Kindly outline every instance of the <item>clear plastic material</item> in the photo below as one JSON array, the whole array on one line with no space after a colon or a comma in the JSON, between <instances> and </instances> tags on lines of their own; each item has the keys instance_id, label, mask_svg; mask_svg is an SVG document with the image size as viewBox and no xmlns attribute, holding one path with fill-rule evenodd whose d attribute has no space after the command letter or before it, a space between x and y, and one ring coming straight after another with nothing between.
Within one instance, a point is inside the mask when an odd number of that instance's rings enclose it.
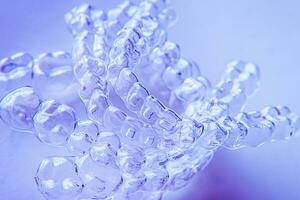
<instances>
[{"instance_id":1,"label":"clear plastic material","mask_svg":"<svg viewBox=\"0 0 300 200\"><path fill-rule=\"evenodd\" d=\"M0 90L2 97L0 104L1 121L9 127L18 131L33 132L43 144L66 148L72 157L58 156L46 158L41 162L35 178L38 189L46 199L77 200L105 199L116 200L161 200L166 193L180 189L188 185L197 172L203 170L209 163L217 149L224 147L232 150L248 146L255 147L270 141L285 140L296 136L300 126L300 118L286 106L269 106L259 111L244 111L246 100L258 89L260 76L259 67L254 64L237 60L229 63L219 83L214 85L202 74L198 65L193 61L183 57L180 45L168 39L167 28L176 21L176 14L168 5L168 0L125 0L115 8L105 12L87 4L76 7L66 14L65 20L74 40L72 53L62 52L45 53L34 59L28 53L20 53L0 60ZM68 103L60 101L62 96L72 99Z\"/></svg>"}]
</instances>

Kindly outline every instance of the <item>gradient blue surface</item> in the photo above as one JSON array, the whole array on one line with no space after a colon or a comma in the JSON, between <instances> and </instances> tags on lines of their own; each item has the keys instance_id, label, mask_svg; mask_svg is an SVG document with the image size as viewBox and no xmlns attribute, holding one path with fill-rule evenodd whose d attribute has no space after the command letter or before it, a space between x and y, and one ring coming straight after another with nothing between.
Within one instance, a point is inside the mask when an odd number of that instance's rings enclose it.
<instances>
[{"instance_id":1,"label":"gradient blue surface","mask_svg":"<svg viewBox=\"0 0 300 200\"><path fill-rule=\"evenodd\" d=\"M213 83L217 82L227 63L232 60L238 58L257 63L261 66L262 81L260 91L248 101L247 110L260 109L268 104L279 105L285 104L291 107L296 113L300 114L299 92L300 72L299 64L300 46L300 1L292 0L255 0L249 1L191 0L187 1L173 0L172 4L179 16L178 22L170 31L170 38L181 45L183 56L196 60L201 67L202 71ZM255 149L245 149L233 152L220 149L212 162L194 181L186 190L170 195L168 199L191 200L224 200L245 199L254 200L280 200L284 199L295 200L300 199L299 181L300 177L300 138L291 141L268 144ZM120 2L115 0L76 1L46 0L42 1L36 0L19 1L15 0L0 0L0 57L8 56L16 52L25 51L37 55L45 51L65 50L70 51L72 42L72 38L65 28L63 18L65 13L74 6L84 2L90 2L104 9L108 9ZM0 199L11 200L38 200L42 199L35 187L33 178L37 165L43 157L63 152L63 150L42 145L31 135L11 132L1 126L0 147Z\"/></svg>"}]
</instances>

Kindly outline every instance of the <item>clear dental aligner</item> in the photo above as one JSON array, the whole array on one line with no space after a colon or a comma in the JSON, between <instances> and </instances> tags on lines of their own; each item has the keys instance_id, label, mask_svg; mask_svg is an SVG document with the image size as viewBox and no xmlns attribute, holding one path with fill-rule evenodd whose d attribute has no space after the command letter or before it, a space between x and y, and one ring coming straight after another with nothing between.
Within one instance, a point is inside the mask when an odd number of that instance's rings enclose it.
<instances>
[{"instance_id":1,"label":"clear dental aligner","mask_svg":"<svg viewBox=\"0 0 300 200\"><path fill-rule=\"evenodd\" d=\"M143 1L125 1L107 13L88 5L82 5L71 10L65 17L66 24L74 39L73 52L52 52L42 54L35 59L27 53L19 53L0 61L0 84L1 88L0 117L7 126L17 131L33 133L43 144L66 148L70 155L49 157L43 160L38 168L35 179L38 189L46 199L76 200L101 199L119 200L124 199L141 199L160 200L166 193L185 187L194 175L208 164L216 150L221 146L230 149L236 149L248 146L257 146L269 141L284 140L296 136L300 125L299 117L284 106L269 106L260 111L248 112L243 111L247 98L255 92L259 85L260 72L255 64L236 61L229 63L220 82L214 87L200 72L199 65L181 56L179 45L168 40L167 29L176 19L174 11L169 8L167 0L145 0ZM83 114L75 108L78 102L84 105ZM57 91L65 91L63 95L57 95ZM64 95L72 100L64 100Z\"/></svg>"}]
</instances>

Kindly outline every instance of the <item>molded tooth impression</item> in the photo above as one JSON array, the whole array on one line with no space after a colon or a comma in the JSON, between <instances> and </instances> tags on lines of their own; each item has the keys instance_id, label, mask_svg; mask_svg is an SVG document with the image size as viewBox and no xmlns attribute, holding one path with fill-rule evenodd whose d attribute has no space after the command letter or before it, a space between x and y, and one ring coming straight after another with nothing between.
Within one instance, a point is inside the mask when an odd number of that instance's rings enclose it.
<instances>
[{"instance_id":1,"label":"molded tooth impression","mask_svg":"<svg viewBox=\"0 0 300 200\"><path fill-rule=\"evenodd\" d=\"M2 97L6 94L19 87L27 86L31 86L32 82L32 76L33 58L30 54L26 53L18 53L16 54L15 54L10 57L5 58L0 61L0 79L1 97Z\"/></svg>"},{"instance_id":2,"label":"molded tooth impression","mask_svg":"<svg viewBox=\"0 0 300 200\"><path fill-rule=\"evenodd\" d=\"M54 100L50 100L42 103L40 110L36 113L33 119L35 128L37 133L37 137L43 142L47 144L54 145L62 145L66 144L69 137L74 130L76 121L75 113L73 109L67 105L61 104Z\"/></svg>"},{"instance_id":3,"label":"molded tooth impression","mask_svg":"<svg viewBox=\"0 0 300 200\"><path fill-rule=\"evenodd\" d=\"M229 63L219 83L214 86L200 72L199 66L195 62L182 57L179 45L168 40L167 29L177 19L174 11L169 8L166 0L146 0L142 1L126 0L108 13L87 4L72 9L65 17L66 24L74 39L73 50L71 54L64 52L43 53L36 60L26 53L20 53L0 61L0 82L2 99L0 103L0 119L9 127L15 130L34 133L42 143L66 148L71 156L62 156L48 157L41 162L35 178L38 189L46 199L77 200L97 199L126 200L142 199L149 200L160 200L169 192L186 187L196 173L206 167L219 147L224 147L232 150L249 146L254 147L270 141L289 139L296 136L300 126L300 118L286 106L269 106L259 111L244 111L247 98L255 93L259 85L260 73L257 65L241 61L234 61Z\"/></svg>"},{"instance_id":4,"label":"molded tooth impression","mask_svg":"<svg viewBox=\"0 0 300 200\"><path fill-rule=\"evenodd\" d=\"M77 155L84 154L88 152L89 150L97 140L99 133L99 129L96 123L92 121L88 120L83 120L85 121L79 121L76 123L74 131L71 134L68 139L68 149L72 154Z\"/></svg>"},{"instance_id":5,"label":"molded tooth impression","mask_svg":"<svg viewBox=\"0 0 300 200\"><path fill-rule=\"evenodd\" d=\"M63 91L67 93L71 93L73 88L72 89L73 83L73 62L70 54L66 52L55 52L51 53L45 53L40 55L35 61L33 69L34 73L33 74L33 87L39 94L43 98L55 98L61 96L56 91Z\"/></svg>"},{"instance_id":6,"label":"molded tooth impression","mask_svg":"<svg viewBox=\"0 0 300 200\"><path fill-rule=\"evenodd\" d=\"M34 115L38 112L39 106L41 101L38 95L34 91L32 87L23 87L15 90L10 93L1 100L0 107L0 112L1 118L8 127L12 128L19 131L32 131L34 123L33 120Z\"/></svg>"},{"instance_id":7,"label":"molded tooth impression","mask_svg":"<svg viewBox=\"0 0 300 200\"><path fill-rule=\"evenodd\" d=\"M35 179L39 190L46 199L59 199L63 200L76 198L82 191L84 187L81 179L78 175L78 167L74 162L72 157L50 157L43 160L40 165L36 174Z\"/></svg>"}]
</instances>

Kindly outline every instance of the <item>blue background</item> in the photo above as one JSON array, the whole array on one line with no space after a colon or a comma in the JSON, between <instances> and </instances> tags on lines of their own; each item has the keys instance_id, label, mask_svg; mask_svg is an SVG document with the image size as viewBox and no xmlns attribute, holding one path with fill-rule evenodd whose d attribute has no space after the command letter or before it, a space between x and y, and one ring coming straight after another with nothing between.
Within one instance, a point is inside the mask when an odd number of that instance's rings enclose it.
<instances>
[{"instance_id":1,"label":"blue background","mask_svg":"<svg viewBox=\"0 0 300 200\"><path fill-rule=\"evenodd\" d=\"M234 59L242 59L255 62L261 66L262 81L260 91L250 99L246 110L260 109L269 104L278 105L284 104L290 106L295 112L300 114L299 91L300 23L300 1L292 0L249 0L245 1L229 0L191 0L187 1L173 0L172 4L178 13L179 19L176 25L170 29L170 39L180 44L183 56L196 60L201 67L203 73L214 83L218 81L227 63ZM284 199L295 200L300 199L299 181L300 177L300 159L299 152L300 138L285 142L279 142L265 145L255 149L245 149L234 152L220 149L212 162L193 182L187 189L170 195L168 199L193 200L199 199L210 200L222 199L229 200L239 199L260 200L280 200ZM26 51L35 55L45 51L70 50L72 42L71 36L65 28L63 18L65 13L73 7L83 2L90 2L106 10L120 1L114 0L99 0L95 1L71 0L66 1L58 0L29 0L25 1L11 0L0 0L0 57L5 57L20 51ZM38 200L42 198L36 190L33 179L36 168L43 157L65 152L63 150L42 145L31 135L11 132L5 128L0 128L0 199L11 200Z\"/></svg>"}]
</instances>

